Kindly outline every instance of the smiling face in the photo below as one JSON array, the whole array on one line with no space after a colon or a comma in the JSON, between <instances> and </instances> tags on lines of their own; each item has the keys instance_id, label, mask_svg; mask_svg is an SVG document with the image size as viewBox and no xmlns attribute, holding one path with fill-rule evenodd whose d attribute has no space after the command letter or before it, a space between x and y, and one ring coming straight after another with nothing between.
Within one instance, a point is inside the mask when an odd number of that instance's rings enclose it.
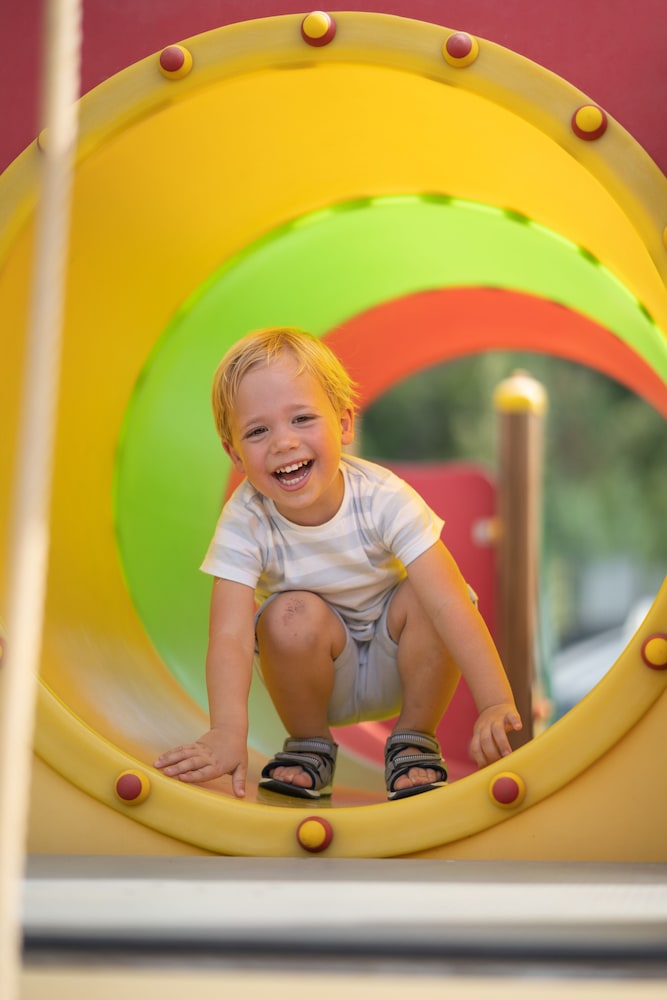
<instances>
[{"instance_id":1,"label":"smiling face","mask_svg":"<svg viewBox=\"0 0 667 1000\"><path fill-rule=\"evenodd\" d=\"M294 523L305 525L323 524L334 516L342 503L344 488L339 465L342 447L353 442L353 410L347 409L339 414L335 410L321 383L306 370L297 375L297 361L290 353L284 353L266 366L253 367L242 378L236 395L231 423L232 441L223 444L236 469L245 474L256 490L273 500L279 512Z\"/></svg>"}]
</instances>

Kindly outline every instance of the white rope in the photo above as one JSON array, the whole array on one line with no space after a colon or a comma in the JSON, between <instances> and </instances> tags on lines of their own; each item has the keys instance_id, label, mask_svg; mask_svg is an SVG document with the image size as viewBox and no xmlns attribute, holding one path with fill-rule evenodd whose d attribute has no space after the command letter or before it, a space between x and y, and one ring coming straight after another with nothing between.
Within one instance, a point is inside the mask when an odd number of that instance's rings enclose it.
<instances>
[{"instance_id":1,"label":"white rope","mask_svg":"<svg viewBox=\"0 0 667 1000\"><path fill-rule=\"evenodd\" d=\"M21 897L26 841L37 682L40 660L48 559L53 440L56 421L71 185L77 128L77 102L79 95L81 0L48 0L45 39L45 66L42 103L46 137L43 153L21 415L10 525L9 592L6 653L0 675L0 996L5 1000L18 998L21 967Z\"/></svg>"}]
</instances>

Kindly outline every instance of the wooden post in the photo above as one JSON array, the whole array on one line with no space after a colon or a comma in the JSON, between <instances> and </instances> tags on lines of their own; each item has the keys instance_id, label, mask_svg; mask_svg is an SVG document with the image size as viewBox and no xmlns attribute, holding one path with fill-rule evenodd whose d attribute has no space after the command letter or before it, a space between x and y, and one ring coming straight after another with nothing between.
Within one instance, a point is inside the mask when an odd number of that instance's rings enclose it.
<instances>
[{"instance_id":1,"label":"wooden post","mask_svg":"<svg viewBox=\"0 0 667 1000\"><path fill-rule=\"evenodd\" d=\"M499 531L498 550L498 603L497 636L498 646L523 722L523 730L509 737L515 749L533 737L533 706L532 695L536 669L540 548L542 503L543 429L548 397L544 387L526 372L518 370L496 387L493 400L498 417L499 452L498 457L498 508Z\"/></svg>"},{"instance_id":2,"label":"wooden post","mask_svg":"<svg viewBox=\"0 0 667 1000\"><path fill-rule=\"evenodd\" d=\"M51 485L64 306L70 198L77 131L82 0L49 0L46 6L47 41L43 93L46 134L41 166L41 193L38 207L27 346L27 354L10 525L9 598L7 621L7 653L0 671L0 996L5 1000L19 1000L21 959L21 894L24 865L35 714L47 575Z\"/></svg>"}]
</instances>

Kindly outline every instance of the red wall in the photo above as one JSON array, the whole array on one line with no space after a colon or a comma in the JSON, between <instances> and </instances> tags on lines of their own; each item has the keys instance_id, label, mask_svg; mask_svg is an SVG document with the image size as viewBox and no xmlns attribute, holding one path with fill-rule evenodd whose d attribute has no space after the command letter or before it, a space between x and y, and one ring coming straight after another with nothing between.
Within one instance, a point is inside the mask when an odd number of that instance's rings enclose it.
<instances>
[{"instance_id":1,"label":"red wall","mask_svg":"<svg viewBox=\"0 0 667 1000\"><path fill-rule=\"evenodd\" d=\"M512 49L566 78L618 120L666 171L667 167L667 131L664 112L667 94L667 19L663 0L514 0L399 0L379 2L343 3L338 9L372 11L417 18L477 34ZM132 63L174 42L230 22L311 10L302 0L93 0L84 0L84 34L82 58L82 93ZM4 0L0 5L0 172L39 132L38 97L43 0Z\"/></svg>"}]
</instances>

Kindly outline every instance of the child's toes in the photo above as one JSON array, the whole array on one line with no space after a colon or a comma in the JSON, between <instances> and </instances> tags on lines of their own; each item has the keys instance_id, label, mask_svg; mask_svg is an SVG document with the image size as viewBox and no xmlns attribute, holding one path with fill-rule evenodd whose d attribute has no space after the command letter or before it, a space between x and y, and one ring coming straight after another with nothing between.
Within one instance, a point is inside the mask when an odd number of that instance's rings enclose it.
<instances>
[{"instance_id":1,"label":"child's toes","mask_svg":"<svg viewBox=\"0 0 667 1000\"><path fill-rule=\"evenodd\" d=\"M300 787L310 787L312 783L311 779L301 767L277 767L272 772L272 777L278 780Z\"/></svg>"}]
</instances>

